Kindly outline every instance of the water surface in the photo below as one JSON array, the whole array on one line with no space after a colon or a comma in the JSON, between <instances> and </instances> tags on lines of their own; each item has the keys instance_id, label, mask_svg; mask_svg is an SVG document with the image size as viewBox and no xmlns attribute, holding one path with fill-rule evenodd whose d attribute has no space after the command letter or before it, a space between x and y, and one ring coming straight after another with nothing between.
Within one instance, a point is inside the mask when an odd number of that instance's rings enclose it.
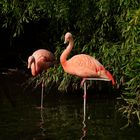
<instances>
[{"instance_id":1,"label":"water surface","mask_svg":"<svg viewBox=\"0 0 140 140\"><path fill-rule=\"evenodd\" d=\"M86 114L84 115L83 97L83 93L68 93L53 93L45 94L44 99L44 108L42 111L38 108L40 105L40 98L41 88L34 90L25 90L21 87L21 83L27 79L22 78L18 75L13 75L1 74L0 83L0 140L54 140L138 140L140 135L139 134L140 130L138 127L134 127L128 128L124 130L120 130L120 128L124 122L118 116L116 109L116 100L113 98L95 98L94 96L88 95L86 106ZM97 92L93 94L98 94Z\"/></svg>"}]
</instances>

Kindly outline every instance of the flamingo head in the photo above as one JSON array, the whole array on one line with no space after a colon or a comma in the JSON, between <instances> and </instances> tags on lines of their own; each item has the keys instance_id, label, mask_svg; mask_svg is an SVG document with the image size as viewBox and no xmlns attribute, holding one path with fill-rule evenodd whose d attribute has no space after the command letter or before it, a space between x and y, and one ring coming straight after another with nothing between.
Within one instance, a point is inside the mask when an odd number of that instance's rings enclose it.
<instances>
[{"instance_id":1,"label":"flamingo head","mask_svg":"<svg viewBox=\"0 0 140 140\"><path fill-rule=\"evenodd\" d=\"M68 31L65 35L65 39L64 44L68 43L68 41L69 43L72 38L72 34L69 32Z\"/></svg>"},{"instance_id":2,"label":"flamingo head","mask_svg":"<svg viewBox=\"0 0 140 140\"><path fill-rule=\"evenodd\" d=\"M29 56L28 61L28 69L31 68L31 64L35 61L35 58L33 56Z\"/></svg>"}]
</instances>

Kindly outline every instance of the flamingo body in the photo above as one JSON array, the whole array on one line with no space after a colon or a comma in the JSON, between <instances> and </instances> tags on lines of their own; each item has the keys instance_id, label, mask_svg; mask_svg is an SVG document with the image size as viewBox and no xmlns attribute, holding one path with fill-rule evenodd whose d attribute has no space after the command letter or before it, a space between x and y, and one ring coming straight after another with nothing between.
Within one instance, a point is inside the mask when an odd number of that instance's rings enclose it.
<instances>
[{"instance_id":1,"label":"flamingo body","mask_svg":"<svg viewBox=\"0 0 140 140\"><path fill-rule=\"evenodd\" d=\"M28 57L28 68L31 68L31 72L33 76L35 76L42 72L44 70L46 70L50 67L55 63L55 58L53 54L49 51L44 49L38 49L40 50L36 50L32 55Z\"/></svg>"},{"instance_id":2,"label":"flamingo body","mask_svg":"<svg viewBox=\"0 0 140 140\"><path fill-rule=\"evenodd\" d=\"M115 82L112 75L111 75L109 71L107 71L104 67L98 60L93 57L89 55L83 54L79 54L74 56L68 60L67 59L67 58L71 51L74 45L74 43L73 39L72 34L68 32L65 36L65 41L64 43L68 42L69 43L67 47L61 55L60 57L60 61L63 68L65 72L69 73L70 74L78 76L78 77L87 78L91 77L106 78L110 80L111 80L113 85L115 84Z\"/></svg>"},{"instance_id":3,"label":"flamingo body","mask_svg":"<svg viewBox=\"0 0 140 140\"><path fill-rule=\"evenodd\" d=\"M96 73L100 70L104 70L104 68L102 64L100 63L94 58L88 55L84 54L78 54L80 55L76 55L74 56L65 63L62 65L65 72L66 71L68 73L81 77L85 78L90 77L98 77L98 73ZM92 66L92 70L91 68Z\"/></svg>"}]
</instances>

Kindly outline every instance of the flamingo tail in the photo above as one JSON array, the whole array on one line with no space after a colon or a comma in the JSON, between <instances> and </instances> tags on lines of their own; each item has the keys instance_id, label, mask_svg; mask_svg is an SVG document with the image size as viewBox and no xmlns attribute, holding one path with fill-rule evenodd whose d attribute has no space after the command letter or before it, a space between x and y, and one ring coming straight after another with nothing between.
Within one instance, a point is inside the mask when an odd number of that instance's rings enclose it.
<instances>
[{"instance_id":1,"label":"flamingo tail","mask_svg":"<svg viewBox=\"0 0 140 140\"><path fill-rule=\"evenodd\" d=\"M109 71L106 71L106 74L108 78L112 81L112 85L115 85L115 81L112 75Z\"/></svg>"}]
</instances>

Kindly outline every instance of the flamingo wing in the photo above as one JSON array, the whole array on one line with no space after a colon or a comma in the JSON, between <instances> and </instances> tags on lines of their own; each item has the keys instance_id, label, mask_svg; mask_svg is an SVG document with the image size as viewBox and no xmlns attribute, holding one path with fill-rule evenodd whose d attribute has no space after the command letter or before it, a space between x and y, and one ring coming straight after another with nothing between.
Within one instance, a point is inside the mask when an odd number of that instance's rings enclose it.
<instances>
[{"instance_id":1,"label":"flamingo wing","mask_svg":"<svg viewBox=\"0 0 140 140\"><path fill-rule=\"evenodd\" d=\"M72 74L82 77L98 77L98 75L97 70L101 68L99 67L103 67L102 64L99 63L95 58L88 55L82 54L78 55L76 55L74 56L66 62L66 65L64 67L65 71Z\"/></svg>"}]
</instances>

